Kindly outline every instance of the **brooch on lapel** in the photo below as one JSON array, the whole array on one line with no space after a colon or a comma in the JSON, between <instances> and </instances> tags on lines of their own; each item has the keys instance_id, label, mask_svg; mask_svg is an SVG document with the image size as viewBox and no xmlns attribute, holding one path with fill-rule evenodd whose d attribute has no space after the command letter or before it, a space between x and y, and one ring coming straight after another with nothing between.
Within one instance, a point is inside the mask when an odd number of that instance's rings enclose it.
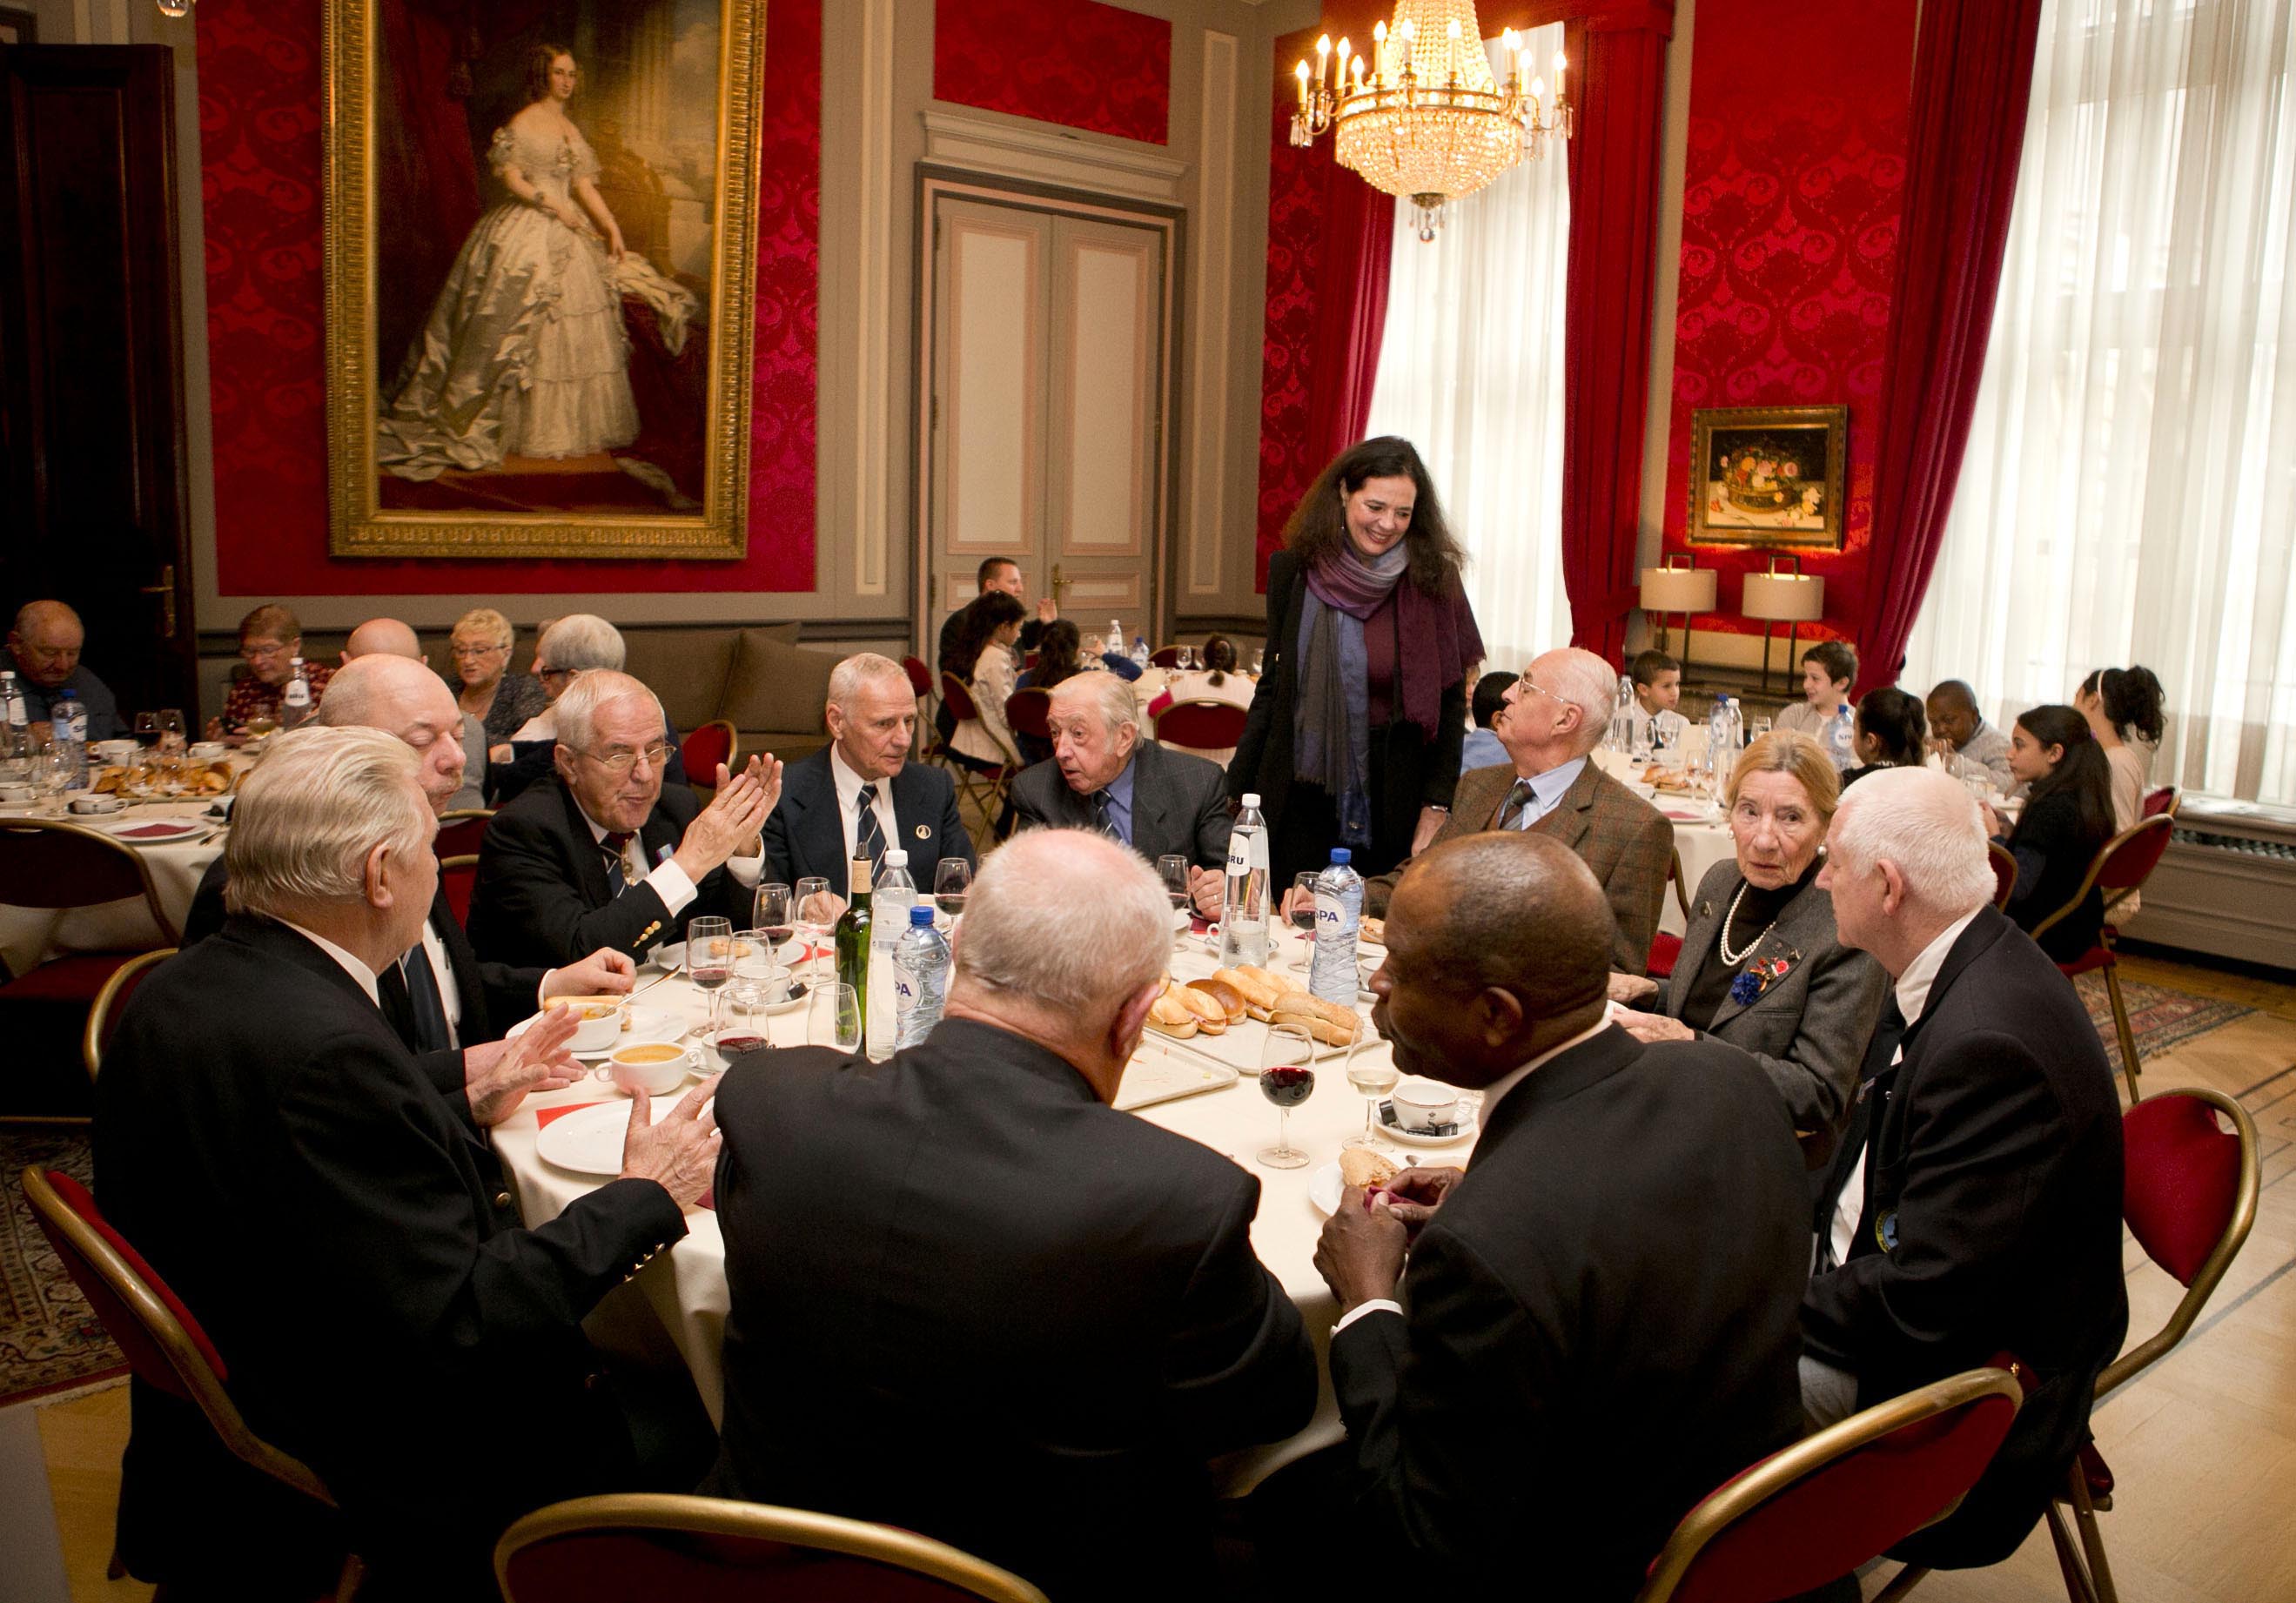
<instances>
[{"instance_id":1,"label":"brooch on lapel","mask_svg":"<svg viewBox=\"0 0 2296 1603\"><path fill-rule=\"evenodd\" d=\"M1729 993L1731 1000L1742 1006L1751 1003L1787 973L1800 956L1797 950L1784 955L1765 959L1749 965L1733 981Z\"/></svg>"},{"instance_id":2,"label":"brooch on lapel","mask_svg":"<svg viewBox=\"0 0 2296 1603\"><path fill-rule=\"evenodd\" d=\"M930 825L920 823L914 827L914 836L920 840L929 839L932 834Z\"/></svg>"}]
</instances>

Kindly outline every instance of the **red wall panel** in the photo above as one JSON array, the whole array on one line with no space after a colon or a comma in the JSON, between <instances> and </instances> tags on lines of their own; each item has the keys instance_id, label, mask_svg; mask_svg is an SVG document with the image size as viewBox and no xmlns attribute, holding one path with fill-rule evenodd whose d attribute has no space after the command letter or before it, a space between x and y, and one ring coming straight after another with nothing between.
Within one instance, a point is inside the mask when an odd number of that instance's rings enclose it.
<instances>
[{"instance_id":1,"label":"red wall panel","mask_svg":"<svg viewBox=\"0 0 2296 1603\"><path fill-rule=\"evenodd\" d=\"M226 594L465 593L489 598L600 590L646 593L806 592L814 586L822 0L769 0L767 78L777 92L767 99L761 148L748 556L737 562L353 560L328 555L324 413L321 8L318 0L209 0L198 12L201 154L219 589Z\"/></svg>"},{"instance_id":2,"label":"red wall panel","mask_svg":"<svg viewBox=\"0 0 2296 1603\"><path fill-rule=\"evenodd\" d=\"M936 0L933 94L939 100L1158 144L1168 142L1172 28L1170 21L1088 0Z\"/></svg>"}]
</instances>

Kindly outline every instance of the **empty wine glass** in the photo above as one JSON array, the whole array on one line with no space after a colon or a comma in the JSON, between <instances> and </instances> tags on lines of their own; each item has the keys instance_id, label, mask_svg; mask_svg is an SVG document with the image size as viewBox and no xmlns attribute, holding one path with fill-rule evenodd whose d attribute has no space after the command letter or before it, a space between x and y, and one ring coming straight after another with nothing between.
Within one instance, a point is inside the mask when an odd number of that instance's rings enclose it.
<instances>
[{"instance_id":1,"label":"empty wine glass","mask_svg":"<svg viewBox=\"0 0 2296 1603\"><path fill-rule=\"evenodd\" d=\"M733 977L736 953L730 919L715 916L696 918L689 922L686 933L686 956L689 977L693 984L706 994L709 1003L705 1034L716 1034L719 994Z\"/></svg>"},{"instance_id":2,"label":"empty wine glass","mask_svg":"<svg viewBox=\"0 0 2296 1603\"><path fill-rule=\"evenodd\" d=\"M806 957L808 982L817 977L818 954L834 920L828 917L829 880L822 876L800 878L794 887L796 926L805 936L808 949Z\"/></svg>"},{"instance_id":3,"label":"empty wine glass","mask_svg":"<svg viewBox=\"0 0 2296 1603\"><path fill-rule=\"evenodd\" d=\"M808 996L808 1042L814 1045L829 1047L849 1055L861 1050L863 1021L855 989L850 984L832 981L812 986Z\"/></svg>"},{"instance_id":4,"label":"empty wine glass","mask_svg":"<svg viewBox=\"0 0 2296 1603\"><path fill-rule=\"evenodd\" d=\"M1191 903L1188 859L1182 854L1166 854L1157 859L1158 872L1174 910L1175 940L1176 946L1183 944L1187 926L1178 916Z\"/></svg>"},{"instance_id":5,"label":"empty wine glass","mask_svg":"<svg viewBox=\"0 0 2296 1603\"><path fill-rule=\"evenodd\" d=\"M1382 1144L1376 1138L1376 1108L1380 1098L1391 1092L1400 1077L1391 1052L1365 1046L1365 1026L1359 1022L1355 1039L1349 1045L1345 1066L1345 1074L1351 1086L1366 1098L1365 1123L1362 1133L1347 1138L1344 1146L1380 1149Z\"/></svg>"},{"instance_id":6,"label":"empty wine glass","mask_svg":"<svg viewBox=\"0 0 2296 1603\"><path fill-rule=\"evenodd\" d=\"M1288 1141L1288 1110L1305 1102L1313 1092L1316 1076L1312 1063L1314 1043L1304 1026L1275 1022L1268 1026L1262 1046L1259 1086L1264 1096L1277 1107L1279 1113L1278 1143L1256 1154L1258 1162L1267 1166L1286 1170L1304 1166L1308 1161L1308 1154L1292 1147Z\"/></svg>"},{"instance_id":7,"label":"empty wine glass","mask_svg":"<svg viewBox=\"0 0 2296 1603\"><path fill-rule=\"evenodd\" d=\"M43 742L37 755L34 773L36 787L39 794L41 811L50 814L61 814L63 810L63 796L76 781L75 765L70 759L69 742L52 740Z\"/></svg>"},{"instance_id":8,"label":"empty wine glass","mask_svg":"<svg viewBox=\"0 0 2296 1603\"><path fill-rule=\"evenodd\" d=\"M1264 672L1264 649L1254 649L1251 658L1251 674L1256 681Z\"/></svg>"},{"instance_id":9,"label":"empty wine glass","mask_svg":"<svg viewBox=\"0 0 2296 1603\"><path fill-rule=\"evenodd\" d=\"M962 856L947 856L940 859L935 871L934 893L936 904L941 914L952 922L963 914L972 871L972 864Z\"/></svg>"},{"instance_id":10,"label":"empty wine glass","mask_svg":"<svg viewBox=\"0 0 2296 1603\"><path fill-rule=\"evenodd\" d=\"M1183 674L1191 671L1194 665L1193 649L1185 644L1177 648L1176 658L1177 670Z\"/></svg>"}]
</instances>

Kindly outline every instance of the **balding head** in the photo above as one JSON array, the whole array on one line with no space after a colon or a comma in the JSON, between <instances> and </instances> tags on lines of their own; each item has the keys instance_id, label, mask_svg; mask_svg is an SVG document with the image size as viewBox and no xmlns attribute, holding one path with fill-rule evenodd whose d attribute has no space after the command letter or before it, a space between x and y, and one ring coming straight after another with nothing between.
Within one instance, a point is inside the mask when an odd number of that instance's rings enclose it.
<instances>
[{"instance_id":1,"label":"balding head","mask_svg":"<svg viewBox=\"0 0 2296 1603\"><path fill-rule=\"evenodd\" d=\"M328 728L370 728L390 733L415 750L421 760L420 782L434 811L443 810L461 786L467 757L462 746L463 717L454 696L439 676L422 661L394 654L374 654L347 662L334 675L315 721Z\"/></svg>"},{"instance_id":2,"label":"balding head","mask_svg":"<svg viewBox=\"0 0 2296 1603\"><path fill-rule=\"evenodd\" d=\"M1388 959L1373 978L1375 1023L1395 1044L1397 1062L1407 1071L1468 1086L1488 1085L1538 1053L1596 1023L1604 1004L1614 922L1601 886L1575 852L1552 838L1512 830L1464 836L1413 858L1390 900L1385 927Z\"/></svg>"},{"instance_id":3,"label":"balding head","mask_svg":"<svg viewBox=\"0 0 2296 1603\"><path fill-rule=\"evenodd\" d=\"M1505 705L1492 726L1513 759L1519 773L1529 778L1589 754L1606 737L1617 695L1617 677L1605 659L1584 650L1567 648L1544 653L1530 664L1525 679L1505 692Z\"/></svg>"},{"instance_id":4,"label":"balding head","mask_svg":"<svg viewBox=\"0 0 2296 1603\"><path fill-rule=\"evenodd\" d=\"M410 626L395 618L379 617L363 622L349 634L341 655L346 664L367 656L382 655L421 660L422 655L418 637Z\"/></svg>"},{"instance_id":5,"label":"balding head","mask_svg":"<svg viewBox=\"0 0 2296 1603\"><path fill-rule=\"evenodd\" d=\"M1962 784L1941 772L1922 767L1894 767L1869 774L1844 793L1827 833L1828 860L1816 883L1833 897L1838 936L1843 945L1869 952L1893 975L1899 975L1944 928L1988 903L1996 890L1981 812Z\"/></svg>"},{"instance_id":6,"label":"balding head","mask_svg":"<svg viewBox=\"0 0 2296 1603\"><path fill-rule=\"evenodd\" d=\"M7 642L17 670L29 683L51 691L63 685L77 669L86 637L81 621L73 609L59 601L40 599L23 605L16 615Z\"/></svg>"}]
</instances>

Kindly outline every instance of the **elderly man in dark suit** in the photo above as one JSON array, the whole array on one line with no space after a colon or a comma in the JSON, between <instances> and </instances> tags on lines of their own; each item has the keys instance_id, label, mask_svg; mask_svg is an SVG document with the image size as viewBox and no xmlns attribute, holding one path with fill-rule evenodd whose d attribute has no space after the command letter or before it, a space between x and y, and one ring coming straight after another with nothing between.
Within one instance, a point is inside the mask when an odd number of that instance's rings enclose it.
<instances>
[{"instance_id":1,"label":"elderly man in dark suit","mask_svg":"<svg viewBox=\"0 0 2296 1603\"><path fill-rule=\"evenodd\" d=\"M471 914L471 938L480 953L501 963L561 964L600 946L638 958L658 943L680 941L687 917L717 914L746 928L762 863L757 838L781 790L781 764L770 755L752 758L739 776L719 765L718 792L706 808L684 786L665 787L666 728L658 699L641 681L603 668L584 674L557 699L556 779L533 788L496 815L485 836Z\"/></svg>"},{"instance_id":2,"label":"elderly man in dark suit","mask_svg":"<svg viewBox=\"0 0 2296 1603\"><path fill-rule=\"evenodd\" d=\"M840 661L831 675L825 716L832 744L788 767L780 801L766 822L763 835L766 871L771 880L794 886L801 878L819 877L849 896L850 864L858 856L878 866L889 846L906 852L908 874L922 891L931 895L938 865L945 856L974 862L973 847L958 810L954 785L947 772L908 760L914 733L916 701L903 666L879 654L862 653Z\"/></svg>"},{"instance_id":3,"label":"elderly man in dark suit","mask_svg":"<svg viewBox=\"0 0 2296 1603\"><path fill-rule=\"evenodd\" d=\"M222 931L158 968L125 1010L99 1084L94 1142L103 1209L201 1320L229 1367L233 1396L256 1433L311 1465L336 1496L374 1599L491 1599L490 1546L508 1519L550 1500L636 1483L631 1437L578 1322L607 1290L685 1231L682 1214L707 1187L718 1146L699 1087L658 1125L637 1097L619 1176L539 1229L525 1230L485 1135L532 1091L565 1085L580 1071L564 1051L573 1019L545 1019L461 1095L445 1095L383 1018L376 977L417 939L436 887L435 824L407 745L377 730L316 728L283 735L243 785L227 845L232 914ZM256 1476L219 1448L194 1410L138 1390L122 1506L157 1509L209 1544L218 1533L179 1505L202 1510ZM223 1585L198 1595L245 1596L236 1569L186 1576L160 1553L163 1578ZM268 1524L235 1529L242 1560L272 1540Z\"/></svg>"},{"instance_id":4,"label":"elderly man in dark suit","mask_svg":"<svg viewBox=\"0 0 2296 1603\"><path fill-rule=\"evenodd\" d=\"M1589 651L1567 649L1546 653L1534 661L1511 691L1493 729L1511 756L1512 764L1473 770L1461 776L1448 820L1436 837L1436 844L1488 830L1524 830L1558 839L1578 854L1603 887L1616 925L1611 968L1631 975L1644 975L1660 913L1673 848L1673 827L1656 808L1604 773L1590 755L1604 740L1616 697L1616 678L1607 662ZM1401 871L1367 881L1365 912L1382 914Z\"/></svg>"},{"instance_id":5,"label":"elderly man in dark suit","mask_svg":"<svg viewBox=\"0 0 2296 1603\"><path fill-rule=\"evenodd\" d=\"M1211 1594L1211 1509L1203 1462L1210 1455L1288 1435L1308 1423L1316 1393L1314 1355L1295 1306L1250 1244L1259 1181L1216 1151L1110 1108L1164 977L1170 907L1153 872L1111 841L1062 830L1022 835L989 857L971 893L943 1018L927 1039L873 1067L821 1048L774 1053L771 1067L729 1073L716 1105L726 1144L715 1193L730 1289L723 1455L708 1491L888 1521L981 1553L1063 1599L1160 1599Z\"/></svg>"},{"instance_id":6,"label":"elderly man in dark suit","mask_svg":"<svg viewBox=\"0 0 2296 1603\"><path fill-rule=\"evenodd\" d=\"M1874 1108L1861 1165L1842 1193L1855 1227L1834 1231L1804 1302L1803 1397L1816 1424L2011 1352L2030 1374L2025 1402L1992 1466L1956 1514L1906 1543L1905 1556L1930 1565L1979 1566L2004 1558L2033 1526L2087 1435L2095 1382L2126 1336L2128 1309L2121 1268L2122 1141L2114 1076L2079 995L2029 937L1990 906L1994 887L1980 811L1959 783L1939 772L1905 767L1867 776L1847 793L1829 828L1829 858L1817 883L1830 890L1841 941L1872 953L1892 977L1904 1031L1894 1058L1858 1091Z\"/></svg>"},{"instance_id":7,"label":"elderly man in dark suit","mask_svg":"<svg viewBox=\"0 0 2296 1603\"><path fill-rule=\"evenodd\" d=\"M1488 832L1431 848L1406 870L1390 906L1374 1018L1403 1070L1483 1091L1482 1133L1470 1169L1406 1170L1382 1198L1351 1189L1325 1226L1316 1259L1341 1304L1330 1361L1354 1465L1344 1563L1386 1566L1355 1579L1366 1589L1390 1579L1470 1598L1519 1595L1532 1574L1542 1597L1628 1599L1674 1523L1713 1487L1799 1435L1797 1315L1808 1255L1804 1167L1768 1078L1736 1050L1705 1043L1644 1043L1604 1020L1611 920L1602 891L1580 859L1551 838Z\"/></svg>"},{"instance_id":8,"label":"elderly man in dark suit","mask_svg":"<svg viewBox=\"0 0 2296 1603\"><path fill-rule=\"evenodd\" d=\"M619 993L629 990L636 968L628 955L602 948L567 966L551 969L491 963L480 961L441 889L435 896L420 938L396 964L378 974L381 1006L403 1041L415 1053L448 1052L494 1042L547 997ZM331 694L315 721L326 727L380 729L403 740L418 757L420 783L435 814L451 806L466 770L464 747L457 736L464 720L446 684L421 661L395 655L364 655L346 663L331 682ZM183 945L189 945L219 931L226 919L227 857L218 855L203 877L185 920ZM449 1062L441 1070L459 1082L462 1066Z\"/></svg>"},{"instance_id":9,"label":"elderly man in dark suit","mask_svg":"<svg viewBox=\"0 0 2296 1603\"><path fill-rule=\"evenodd\" d=\"M1068 827L1092 830L1120 841L1151 863L1164 855L1183 855L1190 863L1189 888L1196 909L1208 917L1218 917L1231 824L1223 772L1216 765L1142 739L1131 686L1111 674L1085 673L1064 681L1051 692L1048 726L1054 738L1054 757L1024 770L1013 781L1011 799L1021 827Z\"/></svg>"}]
</instances>

